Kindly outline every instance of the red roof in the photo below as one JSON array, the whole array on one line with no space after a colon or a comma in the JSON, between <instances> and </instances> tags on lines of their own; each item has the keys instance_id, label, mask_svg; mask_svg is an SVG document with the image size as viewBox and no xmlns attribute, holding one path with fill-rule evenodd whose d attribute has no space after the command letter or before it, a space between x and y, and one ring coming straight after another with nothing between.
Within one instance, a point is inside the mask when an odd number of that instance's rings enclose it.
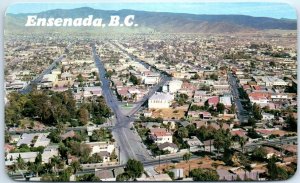
<instances>
[{"instance_id":1,"label":"red roof","mask_svg":"<svg viewBox=\"0 0 300 183\"><path fill-rule=\"evenodd\" d=\"M219 102L219 97L217 96L213 97L208 99L208 104L211 105L217 105Z\"/></svg>"}]
</instances>

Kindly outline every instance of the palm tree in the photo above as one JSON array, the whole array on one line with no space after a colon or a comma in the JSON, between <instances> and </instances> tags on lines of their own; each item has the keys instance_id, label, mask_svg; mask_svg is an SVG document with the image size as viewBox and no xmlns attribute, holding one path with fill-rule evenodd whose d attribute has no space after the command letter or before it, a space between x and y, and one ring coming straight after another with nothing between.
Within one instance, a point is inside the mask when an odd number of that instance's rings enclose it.
<instances>
[{"instance_id":1,"label":"palm tree","mask_svg":"<svg viewBox=\"0 0 300 183\"><path fill-rule=\"evenodd\" d=\"M242 153L244 153L244 146L247 141L247 139L243 137L240 137L239 139L239 143L242 149Z\"/></svg>"},{"instance_id":2,"label":"palm tree","mask_svg":"<svg viewBox=\"0 0 300 183\"><path fill-rule=\"evenodd\" d=\"M73 173L76 174L78 170L82 170L82 168L81 164L77 161L72 161L70 165L70 166L73 170Z\"/></svg>"},{"instance_id":3,"label":"palm tree","mask_svg":"<svg viewBox=\"0 0 300 183\"><path fill-rule=\"evenodd\" d=\"M61 159L57 156L53 156L50 160L50 162L53 168L54 168L54 172L57 174L57 168L58 164L60 164Z\"/></svg>"},{"instance_id":4,"label":"palm tree","mask_svg":"<svg viewBox=\"0 0 300 183\"><path fill-rule=\"evenodd\" d=\"M23 157L22 159L19 153L19 158L18 156L16 164L18 168L22 170L25 169L26 165L25 164L25 160L24 162Z\"/></svg>"},{"instance_id":5,"label":"palm tree","mask_svg":"<svg viewBox=\"0 0 300 183\"><path fill-rule=\"evenodd\" d=\"M185 162L188 163L191 157L191 153L189 151L187 154L186 152L183 156L183 160L187 161ZM190 162L189 164L189 175L190 173Z\"/></svg>"},{"instance_id":6,"label":"palm tree","mask_svg":"<svg viewBox=\"0 0 300 183\"><path fill-rule=\"evenodd\" d=\"M191 157L191 153L185 153L183 156L183 160L187 162L189 161Z\"/></svg>"}]
</instances>

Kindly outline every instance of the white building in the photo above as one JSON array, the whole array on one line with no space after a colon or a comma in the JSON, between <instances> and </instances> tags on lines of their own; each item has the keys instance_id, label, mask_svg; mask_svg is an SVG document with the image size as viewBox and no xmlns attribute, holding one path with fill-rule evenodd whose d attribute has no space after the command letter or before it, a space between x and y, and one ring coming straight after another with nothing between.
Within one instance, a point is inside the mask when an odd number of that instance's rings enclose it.
<instances>
[{"instance_id":1,"label":"white building","mask_svg":"<svg viewBox=\"0 0 300 183\"><path fill-rule=\"evenodd\" d=\"M57 145L55 146L49 146L46 148L45 148L43 153L42 154L42 162L45 163L49 163L51 158L55 156L58 156L59 154L58 150L58 146Z\"/></svg>"},{"instance_id":2,"label":"white building","mask_svg":"<svg viewBox=\"0 0 300 183\"><path fill-rule=\"evenodd\" d=\"M275 116L273 114L267 113L262 113L262 120L271 120L275 119Z\"/></svg>"},{"instance_id":3,"label":"white building","mask_svg":"<svg viewBox=\"0 0 300 183\"><path fill-rule=\"evenodd\" d=\"M114 144L108 142L104 142L104 141L102 142L89 142L85 143L91 148L91 155L97 153L101 152L105 152L105 151L110 153L111 154L115 148Z\"/></svg>"},{"instance_id":4,"label":"white building","mask_svg":"<svg viewBox=\"0 0 300 183\"><path fill-rule=\"evenodd\" d=\"M223 96L219 98L219 102L223 104L227 107L230 107L232 105L231 98L230 96Z\"/></svg>"},{"instance_id":5,"label":"white building","mask_svg":"<svg viewBox=\"0 0 300 183\"><path fill-rule=\"evenodd\" d=\"M165 128L154 128L150 130L150 137L154 142L154 143L158 144L162 144L166 142L172 143L173 137L172 139L172 135L169 131L168 133Z\"/></svg>"},{"instance_id":6,"label":"white building","mask_svg":"<svg viewBox=\"0 0 300 183\"><path fill-rule=\"evenodd\" d=\"M169 108L171 104L174 99L174 96L172 94L168 93L165 93L157 92L149 98L148 103L148 108L153 109L160 109Z\"/></svg>"},{"instance_id":7,"label":"white building","mask_svg":"<svg viewBox=\"0 0 300 183\"><path fill-rule=\"evenodd\" d=\"M24 133L19 140L16 145L16 146L20 146L20 145L24 144L28 146L34 145L33 146L33 147L37 147L41 146L45 147L49 145L50 141L50 139L46 137L50 134L48 133L36 133L30 134Z\"/></svg>"},{"instance_id":8,"label":"white building","mask_svg":"<svg viewBox=\"0 0 300 183\"><path fill-rule=\"evenodd\" d=\"M36 157L37 157L38 153L39 152L25 152L21 153L8 153L6 156L5 166L6 165L12 165L16 162L19 157L21 157L24 161L25 162L34 162Z\"/></svg>"},{"instance_id":9,"label":"white building","mask_svg":"<svg viewBox=\"0 0 300 183\"><path fill-rule=\"evenodd\" d=\"M173 80L171 81L170 81L168 85L169 87L169 92L171 93L175 93L179 90L181 89L183 82L180 80Z\"/></svg>"}]
</instances>

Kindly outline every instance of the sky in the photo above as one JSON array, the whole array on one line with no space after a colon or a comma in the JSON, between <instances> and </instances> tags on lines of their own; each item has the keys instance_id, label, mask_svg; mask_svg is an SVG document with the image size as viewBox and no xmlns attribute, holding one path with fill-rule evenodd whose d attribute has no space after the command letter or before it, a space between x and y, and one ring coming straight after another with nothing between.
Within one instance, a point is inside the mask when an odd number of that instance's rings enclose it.
<instances>
[{"instance_id":1,"label":"sky","mask_svg":"<svg viewBox=\"0 0 300 183\"><path fill-rule=\"evenodd\" d=\"M43 11L55 9L70 9L82 7L90 7L95 9L110 10L118 10L125 9L140 10L158 12L190 13L191 14L214 14L216 15L221 14L226 15L231 14L248 15L256 17L264 17L281 18L296 19L296 12L294 8L287 4L282 3L260 2L249 2L239 3L235 2L219 3L221 2L207 3L202 2L200 3L169 3L171 2L165 3L107 3L103 2L98 4L94 3L22 3L14 4L9 6L6 12L15 14L20 13L37 13Z\"/></svg>"}]
</instances>

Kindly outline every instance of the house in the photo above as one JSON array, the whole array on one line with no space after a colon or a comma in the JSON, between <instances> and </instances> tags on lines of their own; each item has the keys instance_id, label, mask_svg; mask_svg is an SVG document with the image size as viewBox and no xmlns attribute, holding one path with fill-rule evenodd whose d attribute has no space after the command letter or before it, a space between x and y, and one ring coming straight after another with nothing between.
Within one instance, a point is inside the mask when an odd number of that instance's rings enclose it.
<instances>
[{"instance_id":1,"label":"house","mask_svg":"<svg viewBox=\"0 0 300 183\"><path fill-rule=\"evenodd\" d=\"M24 161L25 162L34 162L36 157L37 157L38 153L39 152L22 152L20 153L8 153L6 156L5 166L6 165L13 165L16 161L17 163L17 160L20 156Z\"/></svg>"},{"instance_id":2,"label":"house","mask_svg":"<svg viewBox=\"0 0 300 183\"><path fill-rule=\"evenodd\" d=\"M49 145L50 141L51 140L46 137L50 134L48 133L31 133L33 134L23 133L16 146L20 146L20 145L24 144L28 146L38 147L41 146L45 147Z\"/></svg>"},{"instance_id":3,"label":"house","mask_svg":"<svg viewBox=\"0 0 300 183\"><path fill-rule=\"evenodd\" d=\"M95 172L95 176L97 177L102 181L116 181L116 179L113 173L113 170L98 170L96 171Z\"/></svg>"},{"instance_id":4,"label":"house","mask_svg":"<svg viewBox=\"0 0 300 183\"><path fill-rule=\"evenodd\" d=\"M259 180L259 172L253 170L250 172L247 171L245 175L245 171L238 167L239 168L233 169L228 169L230 170L224 169L217 169L217 173L219 176L219 180L222 181L234 181L238 179L239 177L242 180L246 179L244 178L250 178L252 180ZM246 174L246 177L245 176Z\"/></svg>"},{"instance_id":5,"label":"house","mask_svg":"<svg viewBox=\"0 0 300 183\"><path fill-rule=\"evenodd\" d=\"M158 147L160 150L167 151L171 153L171 154L174 153L175 153L179 150L176 144L168 142L164 142L166 143L159 144Z\"/></svg>"},{"instance_id":6,"label":"house","mask_svg":"<svg viewBox=\"0 0 300 183\"><path fill-rule=\"evenodd\" d=\"M96 154L100 156L101 158L102 156L102 159L103 163L110 162L110 153L106 151L101 151Z\"/></svg>"},{"instance_id":7,"label":"house","mask_svg":"<svg viewBox=\"0 0 300 183\"><path fill-rule=\"evenodd\" d=\"M104 142L87 142L84 144L88 145L91 149L91 155L97 153L104 152L102 151L107 152L111 154L115 148L114 144L113 143L102 141Z\"/></svg>"},{"instance_id":8,"label":"house","mask_svg":"<svg viewBox=\"0 0 300 183\"><path fill-rule=\"evenodd\" d=\"M172 94L168 93L165 93L157 92L151 96L148 101L148 108L153 109L162 109L169 108L171 104L174 99L174 96Z\"/></svg>"},{"instance_id":9,"label":"house","mask_svg":"<svg viewBox=\"0 0 300 183\"><path fill-rule=\"evenodd\" d=\"M262 120L266 120L266 121L275 119L275 116L273 114L267 113L262 113Z\"/></svg>"},{"instance_id":10,"label":"house","mask_svg":"<svg viewBox=\"0 0 300 183\"><path fill-rule=\"evenodd\" d=\"M207 91L203 91L199 90L201 91L195 91L194 96L193 95L194 102L198 103L199 102L205 101L209 98L206 97L208 97L206 93L207 93Z\"/></svg>"},{"instance_id":11,"label":"house","mask_svg":"<svg viewBox=\"0 0 300 183\"><path fill-rule=\"evenodd\" d=\"M245 130L238 128L234 129L233 128L230 132L232 136L247 137L247 132Z\"/></svg>"},{"instance_id":12,"label":"house","mask_svg":"<svg viewBox=\"0 0 300 183\"><path fill-rule=\"evenodd\" d=\"M16 148L15 147L14 145L6 144L5 143L4 148L5 152L8 153L12 151L12 150Z\"/></svg>"},{"instance_id":13,"label":"house","mask_svg":"<svg viewBox=\"0 0 300 183\"><path fill-rule=\"evenodd\" d=\"M169 82L168 87L168 91L171 93L175 93L179 90L181 89L183 82L180 80L173 80Z\"/></svg>"},{"instance_id":14,"label":"house","mask_svg":"<svg viewBox=\"0 0 300 183\"><path fill-rule=\"evenodd\" d=\"M65 133L60 136L62 139L63 140L67 139L68 138L72 138L77 134L72 130L70 131L69 131Z\"/></svg>"},{"instance_id":15,"label":"house","mask_svg":"<svg viewBox=\"0 0 300 183\"><path fill-rule=\"evenodd\" d=\"M102 91L101 87L97 86L93 86L95 87L84 87L83 90L84 90L83 93L83 97L87 98L88 97L96 96L100 96L102 95Z\"/></svg>"},{"instance_id":16,"label":"house","mask_svg":"<svg viewBox=\"0 0 300 183\"><path fill-rule=\"evenodd\" d=\"M198 111L188 111L188 112L187 116L190 117L195 118L199 118L200 112Z\"/></svg>"},{"instance_id":17,"label":"house","mask_svg":"<svg viewBox=\"0 0 300 183\"><path fill-rule=\"evenodd\" d=\"M230 107L232 105L231 101L231 97L229 96L224 96L220 97L220 98L219 102L223 104L224 104L225 107Z\"/></svg>"},{"instance_id":18,"label":"house","mask_svg":"<svg viewBox=\"0 0 300 183\"><path fill-rule=\"evenodd\" d=\"M162 144L166 142L172 143L173 137L172 139L172 134L169 132L164 128L152 128L154 129L150 129L150 139L152 139L155 143L160 144Z\"/></svg>"},{"instance_id":19,"label":"house","mask_svg":"<svg viewBox=\"0 0 300 183\"><path fill-rule=\"evenodd\" d=\"M45 163L49 163L51 158L55 156L58 156L59 154L58 149L58 145L51 145L53 146L49 146L45 148L43 153L42 154L42 162Z\"/></svg>"},{"instance_id":20,"label":"house","mask_svg":"<svg viewBox=\"0 0 300 183\"><path fill-rule=\"evenodd\" d=\"M265 150L267 154L267 159L270 159L273 155L277 157L281 157L282 156L280 151L277 150L271 147L263 147Z\"/></svg>"},{"instance_id":21,"label":"house","mask_svg":"<svg viewBox=\"0 0 300 183\"><path fill-rule=\"evenodd\" d=\"M207 141L203 141L204 147L204 151L209 152L213 152L215 149L214 144L213 146L214 140L205 140Z\"/></svg>"},{"instance_id":22,"label":"house","mask_svg":"<svg viewBox=\"0 0 300 183\"><path fill-rule=\"evenodd\" d=\"M190 151L197 150L198 150L199 147L203 147L205 145L195 136L191 136L191 138L183 138L183 142L184 141L189 145Z\"/></svg>"},{"instance_id":23,"label":"house","mask_svg":"<svg viewBox=\"0 0 300 183\"><path fill-rule=\"evenodd\" d=\"M209 112L203 111L199 113L201 119L211 119L212 117L211 113Z\"/></svg>"},{"instance_id":24,"label":"house","mask_svg":"<svg viewBox=\"0 0 300 183\"><path fill-rule=\"evenodd\" d=\"M209 106L213 106L216 107L216 106L219 102L219 97L217 96L216 96L209 98L208 101Z\"/></svg>"}]
</instances>

